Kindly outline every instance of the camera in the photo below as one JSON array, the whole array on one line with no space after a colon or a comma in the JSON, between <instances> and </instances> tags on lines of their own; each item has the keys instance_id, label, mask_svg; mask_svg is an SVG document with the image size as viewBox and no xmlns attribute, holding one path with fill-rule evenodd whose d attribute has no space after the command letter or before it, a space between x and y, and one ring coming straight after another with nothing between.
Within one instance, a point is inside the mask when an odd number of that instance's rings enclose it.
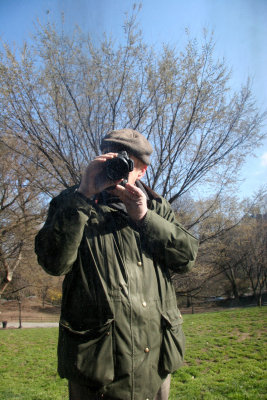
<instances>
[{"instance_id":1,"label":"camera","mask_svg":"<svg viewBox=\"0 0 267 400\"><path fill-rule=\"evenodd\" d=\"M128 178L129 172L133 171L134 166L134 162L129 157L126 151L122 151L118 153L117 157L110 159L107 160L105 164L105 170L107 178L111 181L115 181L120 179L124 179L127 180Z\"/></svg>"}]
</instances>

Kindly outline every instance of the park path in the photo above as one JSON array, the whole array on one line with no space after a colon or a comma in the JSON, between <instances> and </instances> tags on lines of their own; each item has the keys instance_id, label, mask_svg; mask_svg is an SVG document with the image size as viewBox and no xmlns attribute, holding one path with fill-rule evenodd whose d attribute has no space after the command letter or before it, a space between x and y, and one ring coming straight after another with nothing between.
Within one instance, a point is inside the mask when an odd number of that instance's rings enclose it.
<instances>
[{"instance_id":1,"label":"park path","mask_svg":"<svg viewBox=\"0 0 267 400\"><path fill-rule=\"evenodd\" d=\"M58 322L22 322L22 328L43 328L54 327L58 327ZM7 326L7 329L16 328L20 327L19 326L19 323L14 321L15 322L11 321Z\"/></svg>"}]
</instances>

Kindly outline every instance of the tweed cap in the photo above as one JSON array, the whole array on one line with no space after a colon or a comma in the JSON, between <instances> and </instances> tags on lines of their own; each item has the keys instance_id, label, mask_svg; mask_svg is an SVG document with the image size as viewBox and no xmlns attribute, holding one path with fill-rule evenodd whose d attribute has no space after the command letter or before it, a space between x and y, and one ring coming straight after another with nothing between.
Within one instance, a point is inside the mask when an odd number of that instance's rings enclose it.
<instances>
[{"instance_id":1,"label":"tweed cap","mask_svg":"<svg viewBox=\"0 0 267 400\"><path fill-rule=\"evenodd\" d=\"M125 150L143 162L147 165L151 164L150 163L150 156L153 151L152 147L148 141L142 134L135 130L129 129L122 129L118 130L113 130L108 133L102 140L100 146L101 152L105 149L109 149L114 148L119 150L117 151Z\"/></svg>"}]
</instances>

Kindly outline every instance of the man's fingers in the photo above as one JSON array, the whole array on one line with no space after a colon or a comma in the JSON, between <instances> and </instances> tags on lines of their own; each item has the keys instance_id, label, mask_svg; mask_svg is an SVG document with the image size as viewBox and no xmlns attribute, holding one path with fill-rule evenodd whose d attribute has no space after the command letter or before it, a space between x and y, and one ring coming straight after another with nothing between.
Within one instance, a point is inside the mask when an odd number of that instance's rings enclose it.
<instances>
[{"instance_id":1,"label":"man's fingers","mask_svg":"<svg viewBox=\"0 0 267 400\"><path fill-rule=\"evenodd\" d=\"M129 184L127 183L125 186L125 187L129 194L133 195L137 197L143 197L144 195L144 194L141 189L136 187L135 185Z\"/></svg>"},{"instance_id":2,"label":"man's fingers","mask_svg":"<svg viewBox=\"0 0 267 400\"><path fill-rule=\"evenodd\" d=\"M134 196L135 197L141 197L143 194L143 192L138 188L133 185L127 183L124 187L120 185L117 185L113 193L120 197L124 196L130 199Z\"/></svg>"},{"instance_id":3,"label":"man's fingers","mask_svg":"<svg viewBox=\"0 0 267 400\"><path fill-rule=\"evenodd\" d=\"M98 156L96 156L94 160L93 161L93 162L98 161L106 162L109 158L110 159L117 157L117 153L108 153L106 154L102 154Z\"/></svg>"},{"instance_id":4,"label":"man's fingers","mask_svg":"<svg viewBox=\"0 0 267 400\"><path fill-rule=\"evenodd\" d=\"M122 186L118 184L115 186L116 187L112 189L112 193L116 196L117 196L121 199L122 199L124 194L126 194L123 192L127 192L126 191L125 187Z\"/></svg>"}]
</instances>

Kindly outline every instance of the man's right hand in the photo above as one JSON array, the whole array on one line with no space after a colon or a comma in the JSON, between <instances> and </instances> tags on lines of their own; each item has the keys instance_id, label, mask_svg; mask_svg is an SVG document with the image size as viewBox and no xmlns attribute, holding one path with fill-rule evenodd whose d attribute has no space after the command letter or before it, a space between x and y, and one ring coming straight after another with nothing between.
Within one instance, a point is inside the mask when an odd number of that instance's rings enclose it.
<instances>
[{"instance_id":1,"label":"man's right hand","mask_svg":"<svg viewBox=\"0 0 267 400\"><path fill-rule=\"evenodd\" d=\"M116 185L123 180L122 179L112 182L107 178L105 172L104 168L104 164L107 160L112 158L117 157L117 153L107 153L96 157L87 167L82 177L80 185L77 191L89 198L94 195L113 185Z\"/></svg>"}]
</instances>

